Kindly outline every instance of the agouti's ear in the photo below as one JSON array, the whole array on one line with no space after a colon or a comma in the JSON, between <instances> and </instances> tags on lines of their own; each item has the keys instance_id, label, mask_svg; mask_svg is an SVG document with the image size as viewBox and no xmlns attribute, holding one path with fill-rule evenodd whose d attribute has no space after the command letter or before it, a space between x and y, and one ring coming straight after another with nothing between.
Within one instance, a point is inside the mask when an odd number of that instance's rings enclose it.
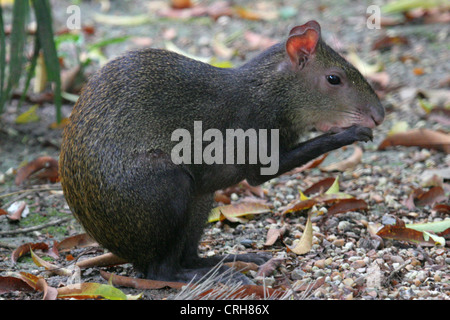
<instances>
[{"instance_id":1,"label":"agouti's ear","mask_svg":"<svg viewBox=\"0 0 450 320\"><path fill-rule=\"evenodd\" d=\"M290 35L286 43L286 50L289 57L294 68L302 68L307 61L310 56L315 52L317 44L319 40L320 36L320 25L315 21L310 21L305 24L301 26L296 27L291 30Z\"/></svg>"}]
</instances>

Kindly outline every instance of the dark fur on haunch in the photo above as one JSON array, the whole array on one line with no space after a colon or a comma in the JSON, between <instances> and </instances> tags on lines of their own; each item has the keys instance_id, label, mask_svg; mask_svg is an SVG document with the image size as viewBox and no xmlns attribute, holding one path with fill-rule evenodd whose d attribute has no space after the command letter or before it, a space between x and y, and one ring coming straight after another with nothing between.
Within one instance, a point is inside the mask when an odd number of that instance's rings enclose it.
<instances>
[{"instance_id":1,"label":"dark fur on haunch","mask_svg":"<svg viewBox=\"0 0 450 320\"><path fill-rule=\"evenodd\" d=\"M302 33L291 35L288 40L272 47L241 67L234 69L220 69L168 51L152 49L130 52L110 62L92 77L85 87L74 109L64 133L60 159L60 176L65 196L73 213L92 237L115 254L130 261L149 278L180 281L188 281L194 276L200 277L219 261L222 257L203 259L198 258L197 248L205 222L213 204L214 191L233 185L246 178L251 184L259 184L305 163L324 153L358 141L366 141L371 138L371 128L383 121L384 111L376 95L358 71L318 38L317 43L305 54L302 47L295 54L286 52L286 46L296 49L297 43L290 40L302 40ZM170 141L172 132L180 127L192 132L194 121L202 121L204 131L212 127L224 133L226 129L279 129L279 153L280 169L276 175L264 176L260 174L261 165L202 164L176 165L171 161L171 150L177 142ZM337 134L326 133L313 140L298 143L302 134L315 125L341 128ZM327 70L339 73L346 83L339 88L331 86L324 81ZM266 259L258 255L244 255L237 259L262 263ZM309 22L306 29L321 35L317 23ZM290 62L299 60L299 66Z\"/></svg>"}]
</instances>

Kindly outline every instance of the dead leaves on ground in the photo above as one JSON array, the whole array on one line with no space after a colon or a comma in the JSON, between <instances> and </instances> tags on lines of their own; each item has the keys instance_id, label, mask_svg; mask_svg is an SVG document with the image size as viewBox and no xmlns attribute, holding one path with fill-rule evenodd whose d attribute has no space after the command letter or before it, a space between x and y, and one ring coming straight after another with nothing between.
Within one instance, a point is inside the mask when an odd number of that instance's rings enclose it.
<instances>
[{"instance_id":1,"label":"dead leaves on ground","mask_svg":"<svg viewBox=\"0 0 450 320\"><path fill-rule=\"evenodd\" d=\"M450 235L450 219L433 223L417 224L410 224L406 225L401 219L397 219L395 225L387 225L381 228L376 234L384 239L403 241L417 244L423 246L445 245L445 236Z\"/></svg>"},{"instance_id":2,"label":"dead leaves on ground","mask_svg":"<svg viewBox=\"0 0 450 320\"><path fill-rule=\"evenodd\" d=\"M37 158L25 165L21 167L17 170L17 174L15 180L15 185L20 185L26 180L30 178L33 174L37 173L35 177L39 179L49 180L51 182L55 182L59 181L58 168L58 161L50 156L43 156Z\"/></svg>"},{"instance_id":3,"label":"dead leaves on ground","mask_svg":"<svg viewBox=\"0 0 450 320\"><path fill-rule=\"evenodd\" d=\"M378 147L379 150L384 150L389 147L394 146L414 146L431 149L435 149L439 151L445 152L446 154L450 154L450 134L445 133L428 129L415 129L402 132L396 133L384 139Z\"/></svg>"},{"instance_id":4,"label":"dead leaves on ground","mask_svg":"<svg viewBox=\"0 0 450 320\"><path fill-rule=\"evenodd\" d=\"M98 244L85 234L66 238L59 243L55 242L51 249L46 243L27 243L17 248L11 255L12 263L16 264L20 258L29 253L31 254L33 261L38 267L43 267L49 273L72 278L77 277L78 282L57 288L49 286L44 277L35 275L25 272L12 272L5 276L0 277L0 294L14 291L33 292L43 292L43 300L68 299L98 299L121 300L135 300L140 298L142 294L134 295L127 295L113 286L121 286L143 290L169 288L180 290L185 286L197 286L193 284L134 278L116 275L100 270L101 275L109 284L91 283L79 283L80 277L80 268L105 266L109 266L127 262L109 253L81 261L68 267L61 267L42 258L33 251L37 250L56 259L60 252L65 252L78 247L96 246ZM243 285L233 292L233 298L244 298L252 296L258 298L264 298L269 296L274 298L282 295L284 291L277 290L255 285ZM213 294L218 298L227 293L226 284L198 293L198 299ZM237 261L226 265L243 272L250 269L256 271L257 265ZM266 263L265 273L278 264Z\"/></svg>"},{"instance_id":5,"label":"dead leaves on ground","mask_svg":"<svg viewBox=\"0 0 450 320\"><path fill-rule=\"evenodd\" d=\"M308 210L307 219L301 238L291 246L286 245L288 251L291 251L299 255L307 253L311 250L313 237L311 217L324 214L331 215L353 211L365 211L369 208L365 201L339 191L338 179L328 178L318 182L306 190L305 193L315 195L312 197L308 197L300 191L300 197L284 209L281 213L283 215L290 214L301 211ZM398 219L396 225L377 226L370 226L369 232L376 228L379 232L371 232L384 239L403 241L423 245L433 246L438 245L445 245L445 239L448 239L450 234L450 219L440 222L417 224L410 224L406 225L402 220ZM430 206L432 210L444 213L449 213L449 206L444 202L448 200L442 187L435 186L426 191L421 189L414 189L404 204L409 210L413 210L417 206ZM265 246L272 246L277 240L282 239L286 229L286 225L281 228L273 227L269 229L266 238ZM316 209L321 206L326 206L328 210Z\"/></svg>"},{"instance_id":6,"label":"dead leaves on ground","mask_svg":"<svg viewBox=\"0 0 450 320\"><path fill-rule=\"evenodd\" d=\"M339 191L339 178L335 179L325 179L319 182L307 189L308 194L318 191L320 192L318 194L310 198L301 192L299 199L284 209L281 214L283 215L300 211L309 210L307 217L307 221L300 239L292 246L286 246L288 251L291 251L299 255L307 253L311 250L312 246L313 236L312 224L311 220L312 216L324 214L324 211L317 209L316 206L329 206L327 211L329 215L351 211L367 210L368 206L365 200L357 199L350 195ZM276 232L269 229L270 233L267 238L266 244L274 244ZM328 187L327 191L323 192L321 191Z\"/></svg>"}]
</instances>

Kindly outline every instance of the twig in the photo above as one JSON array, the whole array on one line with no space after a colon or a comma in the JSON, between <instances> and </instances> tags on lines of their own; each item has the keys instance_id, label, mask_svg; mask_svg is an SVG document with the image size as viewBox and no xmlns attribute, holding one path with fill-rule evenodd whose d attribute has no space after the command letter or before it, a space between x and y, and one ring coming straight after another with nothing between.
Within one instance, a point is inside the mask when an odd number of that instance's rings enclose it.
<instances>
[{"instance_id":1,"label":"twig","mask_svg":"<svg viewBox=\"0 0 450 320\"><path fill-rule=\"evenodd\" d=\"M45 191L58 190L62 190L62 188L60 185L56 185L51 187L50 185L46 185L36 188L26 189L20 190L13 192L1 195L0 194L0 199L4 198L17 194L31 192Z\"/></svg>"},{"instance_id":2,"label":"twig","mask_svg":"<svg viewBox=\"0 0 450 320\"><path fill-rule=\"evenodd\" d=\"M67 217L57 220L53 221L40 225L32 227L19 229L7 231L2 231L1 230L0 235L13 235L21 233L25 233L34 231L45 228L51 226L63 223L71 220L73 218L71 217Z\"/></svg>"},{"instance_id":3,"label":"twig","mask_svg":"<svg viewBox=\"0 0 450 320\"><path fill-rule=\"evenodd\" d=\"M406 266L411 263L411 259L408 259L408 260L398 267L392 271L390 275L386 278L385 282L384 282L386 286L388 286L395 275L400 271Z\"/></svg>"}]
</instances>

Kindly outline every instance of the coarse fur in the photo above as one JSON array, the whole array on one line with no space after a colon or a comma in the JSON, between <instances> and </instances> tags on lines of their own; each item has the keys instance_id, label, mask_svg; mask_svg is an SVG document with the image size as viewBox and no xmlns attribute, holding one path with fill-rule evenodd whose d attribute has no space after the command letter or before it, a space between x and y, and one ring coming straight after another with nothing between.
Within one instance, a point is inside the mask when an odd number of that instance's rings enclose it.
<instances>
[{"instance_id":1,"label":"coarse fur","mask_svg":"<svg viewBox=\"0 0 450 320\"><path fill-rule=\"evenodd\" d=\"M147 49L130 52L109 62L89 80L74 108L64 132L60 160L60 176L65 196L72 211L88 233L101 244L120 257L130 261L149 278L176 281L188 281L194 277L200 278L220 261L221 257L202 259L198 257L197 248L207 217L212 207L214 192L246 179L252 184L259 184L305 163L324 153L357 141L366 141L371 138L371 128L383 121L384 111L375 93L357 70L320 39L320 28L316 22L309 22L296 34L291 34L287 41L276 44L239 68L223 70L166 50ZM203 131L211 128L218 129L223 133L228 129L279 129L279 169L277 175L265 176L260 174L261 165L238 164L174 164L171 159L171 151L177 142L170 139L174 130L181 128L193 132L194 121L202 121ZM312 140L298 143L303 133L313 127L326 131L340 127L336 134L327 133ZM345 83L338 88L326 83L325 75L331 71L341 76ZM266 259L258 255L241 255L236 258L261 263ZM247 282L245 276L234 276L240 281Z\"/></svg>"}]
</instances>

